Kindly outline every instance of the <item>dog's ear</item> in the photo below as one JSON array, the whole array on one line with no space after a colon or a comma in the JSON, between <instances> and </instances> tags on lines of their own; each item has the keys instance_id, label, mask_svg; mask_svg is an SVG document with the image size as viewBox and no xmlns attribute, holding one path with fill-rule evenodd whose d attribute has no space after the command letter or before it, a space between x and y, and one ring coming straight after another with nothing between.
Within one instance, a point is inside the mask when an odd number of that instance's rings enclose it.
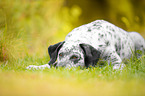
<instances>
[{"instance_id":1,"label":"dog's ear","mask_svg":"<svg viewBox=\"0 0 145 96\"><path fill-rule=\"evenodd\" d=\"M89 67L89 65L95 66L95 63L96 65L100 57L101 52L97 50L93 47L91 45L85 44L80 44L80 46L84 52L85 62L85 66L88 67Z\"/></svg>"},{"instance_id":2,"label":"dog's ear","mask_svg":"<svg viewBox=\"0 0 145 96\"><path fill-rule=\"evenodd\" d=\"M48 64L50 65L55 63L55 62L57 58L58 52L64 43L64 41L62 42L60 42L56 44L52 45L51 44L48 48L48 52L50 57L50 60Z\"/></svg>"}]
</instances>

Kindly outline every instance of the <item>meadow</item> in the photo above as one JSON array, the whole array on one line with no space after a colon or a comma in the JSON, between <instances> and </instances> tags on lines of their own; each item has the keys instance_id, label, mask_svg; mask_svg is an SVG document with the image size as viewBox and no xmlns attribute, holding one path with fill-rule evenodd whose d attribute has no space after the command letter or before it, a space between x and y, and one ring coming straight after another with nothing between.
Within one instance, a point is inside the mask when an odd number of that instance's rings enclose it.
<instances>
[{"instance_id":1,"label":"meadow","mask_svg":"<svg viewBox=\"0 0 145 96\"><path fill-rule=\"evenodd\" d=\"M42 65L48 63L49 59L47 50L48 46L64 40L66 35L74 28L98 19L103 19L109 21L114 24L128 31L138 31L145 39L145 18L145 10L144 12L145 1L136 2L136 0L82 0L35 0L0 0L0 96L54 96L145 96L145 55L138 59L135 57L127 61L126 66L123 70L113 70L111 65L100 66L85 68L60 68L62 67L57 68L53 67L49 69L47 68L43 70L38 68L38 70L34 69L29 70L25 68L30 65Z\"/></svg>"},{"instance_id":2,"label":"meadow","mask_svg":"<svg viewBox=\"0 0 145 96\"><path fill-rule=\"evenodd\" d=\"M34 69L29 70L25 68L30 64L41 65L48 61L47 57L48 58L47 56L43 58L39 58L35 57L35 59L30 57L24 58L26 59L19 60L13 64L11 64L8 62L1 64L0 73L0 96L41 96L93 96L145 96L145 57L135 60L129 60L129 64L122 70L113 70L112 66L95 67L85 68L70 68L72 69L64 68L57 68L53 67L49 69L47 68L43 70L41 69L38 70Z\"/></svg>"}]
</instances>

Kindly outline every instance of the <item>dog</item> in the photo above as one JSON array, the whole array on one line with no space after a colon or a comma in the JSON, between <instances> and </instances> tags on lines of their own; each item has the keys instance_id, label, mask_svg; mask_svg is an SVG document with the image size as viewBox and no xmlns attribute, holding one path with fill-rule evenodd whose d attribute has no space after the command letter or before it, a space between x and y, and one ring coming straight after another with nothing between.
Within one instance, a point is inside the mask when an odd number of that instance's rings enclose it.
<instances>
[{"instance_id":1,"label":"dog","mask_svg":"<svg viewBox=\"0 0 145 96\"><path fill-rule=\"evenodd\" d=\"M44 67L50 68L51 65L53 65L65 67L77 67L79 66L84 67L95 66L98 62L100 60L107 62L109 64L113 65L113 69L121 69L125 67L125 64L122 62L127 59L130 59L134 54L139 58L143 55L145 48L145 43L144 39L139 33L135 32L127 32L124 30L106 21L102 20L96 20L96 21L83 25L72 30L66 37L64 41L53 45L48 46L48 51L50 58L50 60L48 64L43 65L39 66L31 65L27 67L28 69L33 68L46 68ZM136 53L139 49L140 53Z\"/></svg>"}]
</instances>

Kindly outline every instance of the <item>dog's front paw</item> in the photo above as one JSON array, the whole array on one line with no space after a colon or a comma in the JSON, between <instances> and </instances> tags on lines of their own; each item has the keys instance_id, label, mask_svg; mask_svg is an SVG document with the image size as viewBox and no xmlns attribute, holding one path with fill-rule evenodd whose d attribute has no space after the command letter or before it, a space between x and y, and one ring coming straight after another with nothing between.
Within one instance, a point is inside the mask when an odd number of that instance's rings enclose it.
<instances>
[{"instance_id":1,"label":"dog's front paw","mask_svg":"<svg viewBox=\"0 0 145 96\"><path fill-rule=\"evenodd\" d=\"M113 69L120 69L121 70L125 67L127 66L124 64L115 64L113 67Z\"/></svg>"},{"instance_id":2,"label":"dog's front paw","mask_svg":"<svg viewBox=\"0 0 145 96\"><path fill-rule=\"evenodd\" d=\"M38 69L38 66L34 65L29 65L29 66L25 68L27 69Z\"/></svg>"},{"instance_id":3,"label":"dog's front paw","mask_svg":"<svg viewBox=\"0 0 145 96\"><path fill-rule=\"evenodd\" d=\"M30 65L27 67L25 68L28 69L41 69L50 68L50 65L46 64L44 65L37 66L35 65Z\"/></svg>"}]
</instances>

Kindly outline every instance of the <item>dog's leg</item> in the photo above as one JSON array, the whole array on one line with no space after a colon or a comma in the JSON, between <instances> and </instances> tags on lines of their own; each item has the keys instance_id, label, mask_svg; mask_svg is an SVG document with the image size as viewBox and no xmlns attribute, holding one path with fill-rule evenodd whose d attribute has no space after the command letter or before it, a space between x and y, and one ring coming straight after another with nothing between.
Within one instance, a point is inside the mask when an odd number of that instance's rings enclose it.
<instances>
[{"instance_id":1,"label":"dog's leg","mask_svg":"<svg viewBox=\"0 0 145 96\"><path fill-rule=\"evenodd\" d=\"M113 69L121 69L121 70L126 66L123 62L122 64L122 59L120 57L117 53L116 51L115 54L114 52L111 56L110 54L110 58L107 58L112 62L110 62L112 66L113 64Z\"/></svg>"},{"instance_id":2,"label":"dog's leg","mask_svg":"<svg viewBox=\"0 0 145 96\"><path fill-rule=\"evenodd\" d=\"M113 69L121 69L122 70L126 65L122 63L122 60L115 50L116 49L112 48L108 47L109 48L106 48L105 52L103 54L103 58L106 58L104 59L108 61L108 65L109 64L113 65Z\"/></svg>"},{"instance_id":3,"label":"dog's leg","mask_svg":"<svg viewBox=\"0 0 145 96\"><path fill-rule=\"evenodd\" d=\"M34 65L30 65L27 67L25 68L28 69L41 69L50 68L50 65L49 64L45 64L43 65L38 66Z\"/></svg>"},{"instance_id":4,"label":"dog's leg","mask_svg":"<svg viewBox=\"0 0 145 96\"><path fill-rule=\"evenodd\" d=\"M129 34L131 37L135 45L135 53L137 57L138 58L140 58L143 54L144 56L145 50L145 40L144 39L139 33L135 32L130 32Z\"/></svg>"}]
</instances>

